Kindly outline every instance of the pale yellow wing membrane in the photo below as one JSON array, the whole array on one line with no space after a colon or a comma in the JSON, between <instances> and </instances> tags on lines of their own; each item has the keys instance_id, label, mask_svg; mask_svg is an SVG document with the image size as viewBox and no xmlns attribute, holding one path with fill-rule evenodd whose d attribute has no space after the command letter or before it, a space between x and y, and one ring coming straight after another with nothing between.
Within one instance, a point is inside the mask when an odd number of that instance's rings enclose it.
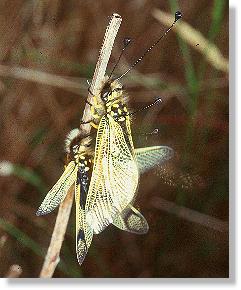
<instances>
[{"instance_id":1,"label":"pale yellow wing membrane","mask_svg":"<svg viewBox=\"0 0 241 290\"><path fill-rule=\"evenodd\" d=\"M151 169L157 165L161 164L173 157L174 153L173 149L169 147L165 146L154 146L150 147L140 148L134 150L139 172L140 174L145 172ZM131 205L129 205L118 215L117 215L113 221L113 225L124 231L128 231L132 233L140 234L144 234L148 232L149 228L147 221L141 213Z\"/></svg>"},{"instance_id":2,"label":"pale yellow wing membrane","mask_svg":"<svg viewBox=\"0 0 241 290\"><path fill-rule=\"evenodd\" d=\"M107 221L106 226L109 224L108 220L111 219L111 204L108 204L108 193L105 185L105 181L103 173L103 157L109 149L109 144L108 140L109 136L107 132L108 132L109 128L108 123L101 119L98 129L96 140L95 154L94 161L94 165L86 202L86 216L87 222L94 231L95 233L100 231L99 226L99 219L102 223ZM102 225L101 223L101 227L105 227ZM97 214L94 212L97 211Z\"/></svg>"},{"instance_id":3,"label":"pale yellow wing membrane","mask_svg":"<svg viewBox=\"0 0 241 290\"><path fill-rule=\"evenodd\" d=\"M77 167L74 161L71 161L68 165L63 173L59 179L49 192L47 194L45 198L39 208L36 214L37 215L44 215L49 213L55 209L64 199L68 191L71 186L75 182L76 178L77 171Z\"/></svg>"},{"instance_id":4,"label":"pale yellow wing membrane","mask_svg":"<svg viewBox=\"0 0 241 290\"><path fill-rule=\"evenodd\" d=\"M173 149L167 146L150 146L152 147L147 147L135 149L135 157L138 165L138 169L140 174L144 173L157 165L160 165L174 156L174 152Z\"/></svg>"},{"instance_id":5,"label":"pale yellow wing membrane","mask_svg":"<svg viewBox=\"0 0 241 290\"><path fill-rule=\"evenodd\" d=\"M108 164L108 171L104 170L105 174L108 176L107 180L109 180L112 192L113 203L117 207L119 212L121 211L132 201L136 191L139 179L139 175L137 166L136 162L134 158L134 149L132 141L131 136L127 134L124 135L123 131L120 125L111 118L110 119L110 128L111 132L110 137L110 156ZM128 140L125 139L128 137ZM130 144L128 147L128 143Z\"/></svg>"},{"instance_id":6,"label":"pale yellow wing membrane","mask_svg":"<svg viewBox=\"0 0 241 290\"><path fill-rule=\"evenodd\" d=\"M92 241L93 235L93 231L90 227L86 222L86 214L85 210L81 208L80 195L83 194L80 190L80 185L76 183L75 188L75 192L76 212L76 249L77 259L80 265L82 264L85 258Z\"/></svg>"},{"instance_id":7,"label":"pale yellow wing membrane","mask_svg":"<svg viewBox=\"0 0 241 290\"><path fill-rule=\"evenodd\" d=\"M138 173L137 165L132 152L133 148L130 149L127 144L122 128L111 116L103 116L98 128L95 155L94 166L86 204L87 216L87 221L93 229L94 233L99 233L112 222L116 215L120 213L133 200L138 183L139 174Z\"/></svg>"},{"instance_id":8,"label":"pale yellow wing membrane","mask_svg":"<svg viewBox=\"0 0 241 290\"><path fill-rule=\"evenodd\" d=\"M113 225L122 230L137 234L145 234L149 231L149 226L146 220L142 214L135 208L133 206L129 205L118 215L117 215L113 221Z\"/></svg>"}]
</instances>

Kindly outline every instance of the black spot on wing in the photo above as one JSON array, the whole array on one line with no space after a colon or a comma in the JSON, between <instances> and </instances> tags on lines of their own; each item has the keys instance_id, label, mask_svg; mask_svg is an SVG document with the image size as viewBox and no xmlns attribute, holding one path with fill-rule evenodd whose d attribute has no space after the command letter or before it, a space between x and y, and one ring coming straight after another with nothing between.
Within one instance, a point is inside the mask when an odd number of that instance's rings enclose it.
<instances>
[{"instance_id":1,"label":"black spot on wing","mask_svg":"<svg viewBox=\"0 0 241 290\"><path fill-rule=\"evenodd\" d=\"M79 230L77 238L78 241L83 241L85 244L85 237L84 232L81 228L81 230Z\"/></svg>"},{"instance_id":2,"label":"black spot on wing","mask_svg":"<svg viewBox=\"0 0 241 290\"><path fill-rule=\"evenodd\" d=\"M79 264L81 265L83 262L86 256L88 249L85 238L84 232L82 229L78 232L77 241L77 259Z\"/></svg>"},{"instance_id":3,"label":"black spot on wing","mask_svg":"<svg viewBox=\"0 0 241 290\"><path fill-rule=\"evenodd\" d=\"M81 209L85 210L86 199L89 187L89 178L87 173L84 169L84 167L80 167L78 170L77 175L77 184L81 185L80 186L80 205Z\"/></svg>"}]
</instances>

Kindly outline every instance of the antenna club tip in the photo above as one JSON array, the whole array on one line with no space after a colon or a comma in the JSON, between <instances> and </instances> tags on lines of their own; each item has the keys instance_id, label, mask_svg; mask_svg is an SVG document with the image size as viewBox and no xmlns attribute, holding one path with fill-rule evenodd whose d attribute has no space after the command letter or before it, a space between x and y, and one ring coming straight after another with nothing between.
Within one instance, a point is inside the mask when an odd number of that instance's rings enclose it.
<instances>
[{"instance_id":1,"label":"antenna club tip","mask_svg":"<svg viewBox=\"0 0 241 290\"><path fill-rule=\"evenodd\" d=\"M121 18L121 16L117 13L113 13L111 17L117 18Z\"/></svg>"},{"instance_id":2,"label":"antenna club tip","mask_svg":"<svg viewBox=\"0 0 241 290\"><path fill-rule=\"evenodd\" d=\"M182 18L182 13L180 11L176 11L175 14L175 22Z\"/></svg>"},{"instance_id":3,"label":"antenna club tip","mask_svg":"<svg viewBox=\"0 0 241 290\"><path fill-rule=\"evenodd\" d=\"M127 37L126 36L123 40L124 47L128 46L131 42L133 40L131 38Z\"/></svg>"},{"instance_id":4,"label":"antenna club tip","mask_svg":"<svg viewBox=\"0 0 241 290\"><path fill-rule=\"evenodd\" d=\"M154 102L157 103L162 103L163 101L161 97L157 97L156 101Z\"/></svg>"}]
</instances>

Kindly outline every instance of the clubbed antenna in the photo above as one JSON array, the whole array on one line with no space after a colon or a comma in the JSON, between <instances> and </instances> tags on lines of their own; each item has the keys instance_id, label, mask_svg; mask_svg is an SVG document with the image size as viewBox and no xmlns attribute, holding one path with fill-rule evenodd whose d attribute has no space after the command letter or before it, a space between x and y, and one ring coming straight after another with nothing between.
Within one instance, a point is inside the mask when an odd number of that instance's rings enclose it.
<instances>
[{"instance_id":1,"label":"clubbed antenna","mask_svg":"<svg viewBox=\"0 0 241 290\"><path fill-rule=\"evenodd\" d=\"M118 59L113 68L110 74L109 79L110 79L114 72L117 66L118 65L121 58L126 48L131 42L131 38L126 37L125 39L124 37L123 43L123 47Z\"/></svg>"},{"instance_id":2,"label":"clubbed antenna","mask_svg":"<svg viewBox=\"0 0 241 290\"><path fill-rule=\"evenodd\" d=\"M182 18L182 13L180 11L176 11L175 14L175 19L171 26L166 30L164 34L160 37L144 52L142 56L137 59L130 67L130 68L125 71L122 75L115 79L116 80L118 81L119 80L127 74L128 74L130 70L131 70L140 62L141 62L144 57L160 42L163 37L167 35L167 33L171 30L178 20Z\"/></svg>"},{"instance_id":3,"label":"clubbed antenna","mask_svg":"<svg viewBox=\"0 0 241 290\"><path fill-rule=\"evenodd\" d=\"M128 115L133 115L137 113L145 110L150 108L151 107L155 105L163 102L161 98L162 97L158 97L157 99L156 97L156 100L150 104L138 110L127 114Z\"/></svg>"}]
</instances>

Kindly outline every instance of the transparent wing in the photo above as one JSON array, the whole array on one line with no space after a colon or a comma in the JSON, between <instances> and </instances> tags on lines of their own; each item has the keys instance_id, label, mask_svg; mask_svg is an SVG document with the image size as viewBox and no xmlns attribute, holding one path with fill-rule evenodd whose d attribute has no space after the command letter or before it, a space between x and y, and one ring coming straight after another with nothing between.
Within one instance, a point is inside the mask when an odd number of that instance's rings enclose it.
<instances>
[{"instance_id":1,"label":"transparent wing","mask_svg":"<svg viewBox=\"0 0 241 290\"><path fill-rule=\"evenodd\" d=\"M174 152L172 148L165 146L150 146L152 147L147 147L135 149L135 155L137 162L140 175L141 174L153 168L154 166L159 165L172 158L174 154Z\"/></svg>"},{"instance_id":2,"label":"transparent wing","mask_svg":"<svg viewBox=\"0 0 241 290\"><path fill-rule=\"evenodd\" d=\"M182 188L186 190L199 190L205 188L207 185L207 180L206 180L200 175L195 173L194 171L190 172L183 172L177 165L171 164L163 164L165 165L158 166L156 167L155 172L158 177L162 180L162 182L170 186Z\"/></svg>"},{"instance_id":3,"label":"transparent wing","mask_svg":"<svg viewBox=\"0 0 241 290\"><path fill-rule=\"evenodd\" d=\"M103 116L98 128L95 152L94 166L86 204L87 216L87 221L93 229L94 233L99 233L112 222L117 213L121 213L133 199L138 183L139 176L136 162L134 157L131 136L123 133L123 128L111 117Z\"/></svg>"},{"instance_id":4,"label":"transparent wing","mask_svg":"<svg viewBox=\"0 0 241 290\"><path fill-rule=\"evenodd\" d=\"M69 189L76 179L77 167L74 161L71 161L68 165L63 173L59 179L53 187L47 194L41 205L36 213L36 215L45 215L49 213L55 209L64 199Z\"/></svg>"},{"instance_id":5,"label":"transparent wing","mask_svg":"<svg viewBox=\"0 0 241 290\"><path fill-rule=\"evenodd\" d=\"M137 234L145 234L149 231L149 226L146 220L142 214L136 209L132 206L130 205L118 215L114 218L113 225L122 230Z\"/></svg>"},{"instance_id":6,"label":"transparent wing","mask_svg":"<svg viewBox=\"0 0 241 290\"><path fill-rule=\"evenodd\" d=\"M85 210L82 205L81 198L82 200L84 199L80 196L88 193L86 192L81 191L81 187L79 183L76 183L75 188L75 192L76 212L76 251L77 259L80 265L82 264L85 258L92 241L93 236L93 232L92 230L86 222L86 214Z\"/></svg>"}]
</instances>

